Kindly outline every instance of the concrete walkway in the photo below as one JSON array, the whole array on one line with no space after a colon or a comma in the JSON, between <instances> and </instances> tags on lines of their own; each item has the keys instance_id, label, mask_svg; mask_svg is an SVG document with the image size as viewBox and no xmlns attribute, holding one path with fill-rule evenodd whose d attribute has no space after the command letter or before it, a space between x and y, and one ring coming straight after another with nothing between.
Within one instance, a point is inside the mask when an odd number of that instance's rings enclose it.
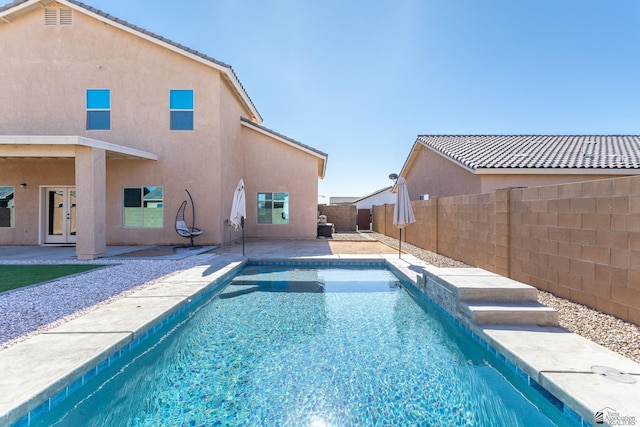
<instances>
[{"instance_id":1,"label":"concrete walkway","mask_svg":"<svg viewBox=\"0 0 640 427\"><path fill-rule=\"evenodd\" d=\"M418 286L426 271L437 277L458 274L450 269L437 269L410 255L367 254L373 247L369 246L359 254L337 254L328 241L313 240L309 241L252 241L245 244L246 257L242 257L242 244L237 244L216 249L206 263L161 281L85 315L0 352L0 425L9 425L21 419L25 414L48 410L49 405L56 402L84 381L90 379L116 355L126 351L159 324L187 307L194 298L219 283L250 259L345 260L378 260L387 263ZM464 324L481 341L497 349L516 370L533 384L542 385L569 408L566 412L582 418L585 422L593 424L596 412L602 412L605 419L640 422L640 365L579 336L558 327L530 325L493 325ZM486 275L481 269L469 269L466 276ZM46 248L55 252L55 259L69 259L52 248ZM0 259L5 259L0 246ZM6 255L20 257L17 253Z\"/></svg>"}]
</instances>

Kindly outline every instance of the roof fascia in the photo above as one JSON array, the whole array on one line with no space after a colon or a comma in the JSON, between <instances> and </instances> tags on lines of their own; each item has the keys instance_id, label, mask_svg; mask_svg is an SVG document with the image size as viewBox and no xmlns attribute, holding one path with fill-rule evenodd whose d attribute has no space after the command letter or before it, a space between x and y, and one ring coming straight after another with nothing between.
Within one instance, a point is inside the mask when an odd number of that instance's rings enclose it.
<instances>
[{"instance_id":1,"label":"roof fascia","mask_svg":"<svg viewBox=\"0 0 640 427\"><path fill-rule=\"evenodd\" d=\"M239 97L251 113L255 120L262 123L262 118L237 78L230 67L225 67L221 65L194 54L172 44L140 31L101 15L72 2L64 0L54 0L57 2L100 21L160 46L198 62L220 71L229 81ZM35 4L41 2L33 0Z\"/></svg>"},{"instance_id":2,"label":"roof fascia","mask_svg":"<svg viewBox=\"0 0 640 427\"><path fill-rule=\"evenodd\" d=\"M438 155L439 155L448 160L468 171L472 173L477 173L474 169L467 166L466 165L451 158L430 147L418 138L417 138L407 158L400 171L399 176L406 177L411 170L414 164L416 159L422 150L427 149ZM391 191L394 193L397 191L395 183Z\"/></svg>"},{"instance_id":3,"label":"roof fascia","mask_svg":"<svg viewBox=\"0 0 640 427\"><path fill-rule=\"evenodd\" d=\"M420 149L419 145L425 145L418 139L416 139L399 173L399 176L404 176L405 178L412 168L416 158ZM395 182L391 189L392 194L397 192L397 185Z\"/></svg>"},{"instance_id":4,"label":"roof fascia","mask_svg":"<svg viewBox=\"0 0 640 427\"><path fill-rule=\"evenodd\" d=\"M619 168L615 169L611 168L477 168L474 173L480 175L566 175L640 175L640 169L631 169Z\"/></svg>"},{"instance_id":5,"label":"roof fascia","mask_svg":"<svg viewBox=\"0 0 640 427\"><path fill-rule=\"evenodd\" d=\"M36 6L43 7L50 3L54 2L56 0L29 0L8 8L0 13L0 20L10 24L13 22L12 17L28 11Z\"/></svg>"},{"instance_id":6,"label":"roof fascia","mask_svg":"<svg viewBox=\"0 0 640 427\"><path fill-rule=\"evenodd\" d=\"M324 178L326 171L326 166L328 158L327 154L320 154L320 153L295 143L275 133L271 132L265 128L249 121L245 120L241 120L240 123L244 126L269 137L275 139L292 147L300 150L304 152L312 155L318 158L322 162L322 166L319 170L319 178L322 179Z\"/></svg>"}]
</instances>

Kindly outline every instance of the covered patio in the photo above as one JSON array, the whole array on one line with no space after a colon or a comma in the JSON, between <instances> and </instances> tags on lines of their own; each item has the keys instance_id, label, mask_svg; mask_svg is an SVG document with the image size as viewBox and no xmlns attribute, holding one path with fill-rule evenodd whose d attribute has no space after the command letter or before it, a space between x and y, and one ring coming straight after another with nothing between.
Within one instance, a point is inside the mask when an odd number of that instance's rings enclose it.
<instances>
[{"instance_id":1,"label":"covered patio","mask_svg":"<svg viewBox=\"0 0 640 427\"><path fill-rule=\"evenodd\" d=\"M49 245L62 244L75 246L75 254L78 259L88 260L106 256L106 159L124 160L133 159L158 161L158 154L81 136L0 136L0 160L12 160L11 165L19 165L20 159L73 159L72 182L51 182L47 169L51 167L49 162L42 165L41 170L31 170L25 171L17 167L15 173L10 172L8 177L4 177L2 184L12 186L20 191L16 196L16 222L12 227L0 230L3 243L22 245ZM62 228L70 237L64 241L47 241L45 224L53 212L49 212L45 204L47 188L63 187L72 192L72 201L67 197L64 204L68 205L59 220ZM37 236L26 236L28 229L37 228ZM37 196L31 191L27 193L27 187L37 187Z\"/></svg>"}]
</instances>

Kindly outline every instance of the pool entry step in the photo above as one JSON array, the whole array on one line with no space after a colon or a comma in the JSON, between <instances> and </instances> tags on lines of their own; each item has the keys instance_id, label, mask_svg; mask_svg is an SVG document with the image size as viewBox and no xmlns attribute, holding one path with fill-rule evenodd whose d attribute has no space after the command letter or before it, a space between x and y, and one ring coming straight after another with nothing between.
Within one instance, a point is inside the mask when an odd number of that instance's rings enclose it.
<instances>
[{"instance_id":1,"label":"pool entry step","mask_svg":"<svg viewBox=\"0 0 640 427\"><path fill-rule=\"evenodd\" d=\"M474 268L443 269L431 270L426 268L419 284L427 294L431 298L452 315L461 320L477 325L484 324L503 325L507 324L526 325L558 326L558 314L556 310L538 303L536 288L482 269Z\"/></svg>"}]
</instances>

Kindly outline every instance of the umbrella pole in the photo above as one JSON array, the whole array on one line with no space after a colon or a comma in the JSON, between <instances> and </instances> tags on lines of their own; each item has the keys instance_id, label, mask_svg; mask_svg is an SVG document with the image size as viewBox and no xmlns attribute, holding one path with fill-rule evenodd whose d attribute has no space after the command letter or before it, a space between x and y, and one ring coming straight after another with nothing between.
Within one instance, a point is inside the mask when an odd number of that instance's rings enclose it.
<instances>
[{"instance_id":1,"label":"umbrella pole","mask_svg":"<svg viewBox=\"0 0 640 427\"><path fill-rule=\"evenodd\" d=\"M401 251L402 235L402 228L399 229L400 234L399 243L399 258L401 258Z\"/></svg>"},{"instance_id":2,"label":"umbrella pole","mask_svg":"<svg viewBox=\"0 0 640 427\"><path fill-rule=\"evenodd\" d=\"M244 217L241 217L242 238L242 255L245 256L245 245L244 228Z\"/></svg>"}]
</instances>

